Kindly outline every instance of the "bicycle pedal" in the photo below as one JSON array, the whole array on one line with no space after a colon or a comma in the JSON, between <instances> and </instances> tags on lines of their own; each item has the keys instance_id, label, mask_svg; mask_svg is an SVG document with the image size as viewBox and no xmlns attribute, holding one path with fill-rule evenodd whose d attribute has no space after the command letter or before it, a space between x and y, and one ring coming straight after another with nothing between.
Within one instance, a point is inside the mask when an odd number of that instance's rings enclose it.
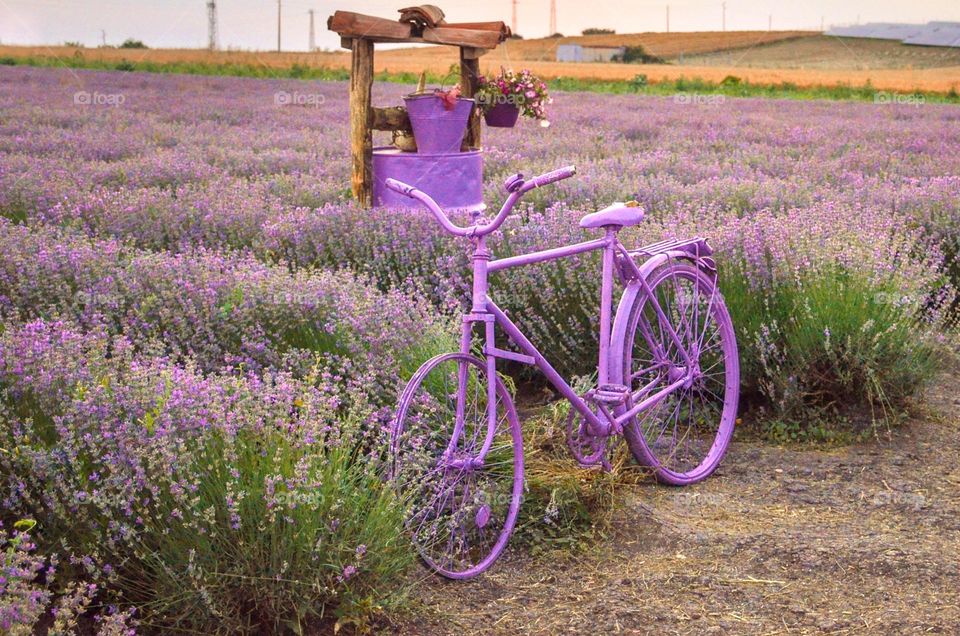
<instances>
[{"instance_id":1,"label":"bicycle pedal","mask_svg":"<svg viewBox=\"0 0 960 636\"><path fill-rule=\"evenodd\" d=\"M626 401L630 394L628 387L623 385L611 384L604 384L594 391L592 395L592 399L597 402L617 405L622 404Z\"/></svg>"}]
</instances>

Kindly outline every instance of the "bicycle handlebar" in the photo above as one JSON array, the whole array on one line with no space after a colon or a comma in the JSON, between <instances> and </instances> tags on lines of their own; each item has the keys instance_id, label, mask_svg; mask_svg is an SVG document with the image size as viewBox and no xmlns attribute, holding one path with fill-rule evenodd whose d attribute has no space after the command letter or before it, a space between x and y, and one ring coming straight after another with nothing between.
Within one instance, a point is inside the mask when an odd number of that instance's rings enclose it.
<instances>
[{"instance_id":1,"label":"bicycle handlebar","mask_svg":"<svg viewBox=\"0 0 960 636\"><path fill-rule=\"evenodd\" d=\"M576 167L571 165L549 172L543 174L533 179L525 184L524 191L543 186L568 178L576 174ZM525 187L529 184L529 188Z\"/></svg>"},{"instance_id":2,"label":"bicycle handlebar","mask_svg":"<svg viewBox=\"0 0 960 636\"><path fill-rule=\"evenodd\" d=\"M487 224L462 227L453 223L432 197L411 185L389 178L385 179L385 186L389 189L418 201L430 210L439 223L450 233L459 236L482 236L493 232L502 224L518 200L528 191L546 185L568 178L576 174L576 167L571 165L543 174L528 181L524 180L521 174L514 175L508 179L505 185L510 194L494 220Z\"/></svg>"}]
</instances>

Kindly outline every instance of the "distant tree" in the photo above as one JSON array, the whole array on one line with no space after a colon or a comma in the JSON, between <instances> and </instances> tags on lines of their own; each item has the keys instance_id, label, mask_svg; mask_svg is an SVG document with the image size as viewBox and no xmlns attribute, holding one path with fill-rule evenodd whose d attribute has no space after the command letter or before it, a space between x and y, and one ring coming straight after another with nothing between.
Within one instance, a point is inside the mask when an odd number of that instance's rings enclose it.
<instances>
[{"instance_id":1,"label":"distant tree","mask_svg":"<svg viewBox=\"0 0 960 636\"><path fill-rule=\"evenodd\" d=\"M78 48L84 48L84 44L80 42L74 41L67 41L63 43L65 47Z\"/></svg>"},{"instance_id":2,"label":"distant tree","mask_svg":"<svg viewBox=\"0 0 960 636\"><path fill-rule=\"evenodd\" d=\"M517 33L511 33L510 38L511 39L521 40L524 39L523 36Z\"/></svg>"},{"instance_id":3,"label":"distant tree","mask_svg":"<svg viewBox=\"0 0 960 636\"><path fill-rule=\"evenodd\" d=\"M127 49L146 49L148 48L142 41L131 38L127 38L120 46L120 48Z\"/></svg>"},{"instance_id":4,"label":"distant tree","mask_svg":"<svg viewBox=\"0 0 960 636\"><path fill-rule=\"evenodd\" d=\"M561 33L557 32L547 37L550 38L562 38L565 36Z\"/></svg>"},{"instance_id":5,"label":"distant tree","mask_svg":"<svg viewBox=\"0 0 960 636\"><path fill-rule=\"evenodd\" d=\"M617 62L630 63L639 63L643 64L652 63L664 63L663 59L657 56L650 54L641 46L626 46L623 54L615 55L612 59Z\"/></svg>"},{"instance_id":6,"label":"distant tree","mask_svg":"<svg viewBox=\"0 0 960 636\"><path fill-rule=\"evenodd\" d=\"M613 29L599 28L588 28L582 31L582 35L586 36L589 35L597 35L614 34L617 32Z\"/></svg>"}]
</instances>

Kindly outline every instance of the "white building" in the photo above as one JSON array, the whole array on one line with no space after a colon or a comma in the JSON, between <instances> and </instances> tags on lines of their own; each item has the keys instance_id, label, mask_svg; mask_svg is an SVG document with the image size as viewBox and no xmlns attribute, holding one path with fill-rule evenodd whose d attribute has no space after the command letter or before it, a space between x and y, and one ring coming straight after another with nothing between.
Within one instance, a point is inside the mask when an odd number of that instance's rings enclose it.
<instances>
[{"instance_id":1,"label":"white building","mask_svg":"<svg viewBox=\"0 0 960 636\"><path fill-rule=\"evenodd\" d=\"M556 59L559 62L611 62L616 55L623 55L625 51L625 47L621 46L584 46L577 44L561 44L557 46Z\"/></svg>"}]
</instances>

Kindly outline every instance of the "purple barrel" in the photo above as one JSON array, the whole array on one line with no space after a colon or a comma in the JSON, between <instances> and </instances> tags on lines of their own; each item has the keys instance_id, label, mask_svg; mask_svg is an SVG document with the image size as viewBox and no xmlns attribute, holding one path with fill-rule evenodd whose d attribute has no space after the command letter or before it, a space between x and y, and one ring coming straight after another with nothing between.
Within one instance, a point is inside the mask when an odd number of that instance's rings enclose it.
<instances>
[{"instance_id":1,"label":"purple barrel","mask_svg":"<svg viewBox=\"0 0 960 636\"><path fill-rule=\"evenodd\" d=\"M441 98L434 94L404 96L405 103L417 145L418 153L433 154L458 153L460 149L474 101L473 99L458 98L453 109L447 110Z\"/></svg>"}]
</instances>

